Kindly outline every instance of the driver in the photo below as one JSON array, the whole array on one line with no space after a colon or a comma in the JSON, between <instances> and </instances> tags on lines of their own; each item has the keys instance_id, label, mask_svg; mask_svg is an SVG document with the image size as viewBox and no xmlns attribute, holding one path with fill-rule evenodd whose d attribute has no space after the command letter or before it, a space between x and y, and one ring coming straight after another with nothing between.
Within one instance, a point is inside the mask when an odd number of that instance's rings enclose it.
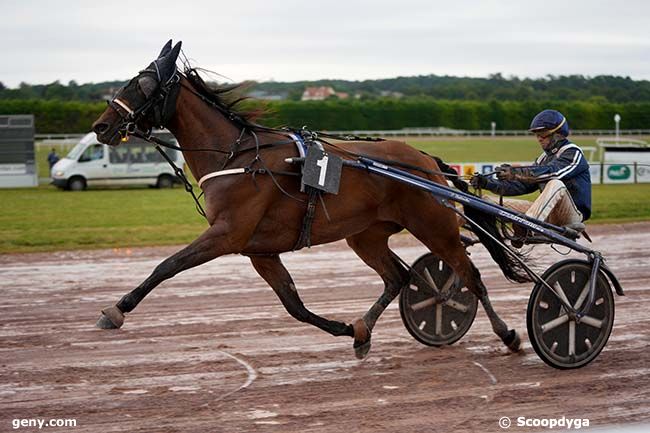
<instances>
[{"instance_id":1,"label":"driver","mask_svg":"<svg viewBox=\"0 0 650 433\"><path fill-rule=\"evenodd\" d=\"M528 202L527 209L517 206L517 210L524 211L528 216L560 226L565 226L580 231L584 230L583 222L591 216L591 183L589 165L580 148L567 139L569 128L566 118L559 111L547 109L536 115L531 123L529 131L534 133L543 151L532 166L516 167L505 164L496 168L497 179L477 174L472 177L470 183L475 189L483 188L502 196L516 196L530 193L540 188L542 194L532 203ZM515 233L521 238L513 240L512 245L518 248L522 246L526 232L523 226L514 225ZM515 200L520 203L525 201Z\"/></svg>"}]
</instances>

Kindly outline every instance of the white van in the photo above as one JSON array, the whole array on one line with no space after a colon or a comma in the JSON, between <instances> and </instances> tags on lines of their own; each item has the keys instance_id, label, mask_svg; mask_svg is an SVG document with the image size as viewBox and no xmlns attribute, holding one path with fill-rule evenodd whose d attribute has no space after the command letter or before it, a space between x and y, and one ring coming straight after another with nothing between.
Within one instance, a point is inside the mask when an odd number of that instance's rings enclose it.
<instances>
[{"instance_id":1,"label":"white van","mask_svg":"<svg viewBox=\"0 0 650 433\"><path fill-rule=\"evenodd\" d=\"M101 186L142 185L154 186L160 188L170 188L177 180L172 167L168 163L152 144L143 140L133 137L118 146L110 146L98 142L96 134L92 132L84 136L76 146L63 158L54 165L51 170L52 184L60 188L75 191L83 190L88 187ZM181 152L175 150L164 148L165 152L174 162L178 166L182 168L185 163ZM155 131L154 135L177 146L177 143L172 134L167 131Z\"/></svg>"}]
</instances>

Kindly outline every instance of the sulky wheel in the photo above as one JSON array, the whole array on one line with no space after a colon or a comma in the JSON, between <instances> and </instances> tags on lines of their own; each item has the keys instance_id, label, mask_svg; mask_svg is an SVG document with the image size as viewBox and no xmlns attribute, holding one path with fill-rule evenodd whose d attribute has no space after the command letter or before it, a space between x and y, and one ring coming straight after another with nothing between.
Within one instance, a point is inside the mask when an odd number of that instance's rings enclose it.
<instances>
[{"instance_id":1,"label":"sulky wheel","mask_svg":"<svg viewBox=\"0 0 650 433\"><path fill-rule=\"evenodd\" d=\"M467 288L463 287L457 274L443 261L429 253L419 258L412 266L410 285L401 291L399 304L402 321L410 334L421 343L432 346L450 345L460 339L470 328L474 320L477 310L477 299Z\"/></svg>"},{"instance_id":2,"label":"sulky wheel","mask_svg":"<svg viewBox=\"0 0 650 433\"><path fill-rule=\"evenodd\" d=\"M599 272L595 290L595 302L589 311L579 320L570 317L556 296L547 287L540 283L535 284L530 297L527 312L527 324L529 339L535 351L546 364L561 369L569 369L582 367L595 359L607 342L612 329L614 318L614 301L610 284L603 274ZM591 263L580 260L566 260L553 265L541 277L572 305L578 311L587 302Z\"/></svg>"}]
</instances>

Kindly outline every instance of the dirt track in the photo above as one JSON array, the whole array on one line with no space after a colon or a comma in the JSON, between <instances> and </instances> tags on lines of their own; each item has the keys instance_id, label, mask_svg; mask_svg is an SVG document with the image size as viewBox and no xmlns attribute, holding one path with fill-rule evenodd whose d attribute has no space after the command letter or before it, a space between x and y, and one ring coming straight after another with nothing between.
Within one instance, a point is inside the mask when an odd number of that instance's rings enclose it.
<instances>
[{"instance_id":1,"label":"dirt track","mask_svg":"<svg viewBox=\"0 0 650 433\"><path fill-rule=\"evenodd\" d=\"M492 333L482 308L470 332L457 344L440 349L425 347L411 338L401 323L396 302L390 306L375 328L370 357L357 362L348 337L335 338L291 318L245 257L226 257L180 275L160 286L130 315L121 331L100 331L93 326L101 308L111 304L147 276L154 266L175 249L156 248L0 256L0 431L38 431L33 429L12 430L12 418L73 418L78 421L75 429L51 428L42 431L106 432L321 431L351 432L400 431L404 432L501 431L497 422L501 416L537 418L588 418L592 427L650 421L650 223L593 227L592 236L626 291L627 297L616 297L616 318L609 344L593 363L580 370L560 371L548 367L537 357L526 338L525 312L531 285L510 285L500 275L481 246L472 248L472 258L481 270L497 312L523 335L525 348L523 355L511 355ZM342 242L284 256L306 305L317 313L349 322L361 316L383 289L380 280ZM400 234L391 243L398 254L410 262L426 251L409 236ZM546 265L561 258L545 246L536 250ZM545 430L531 427L522 431Z\"/></svg>"}]
</instances>

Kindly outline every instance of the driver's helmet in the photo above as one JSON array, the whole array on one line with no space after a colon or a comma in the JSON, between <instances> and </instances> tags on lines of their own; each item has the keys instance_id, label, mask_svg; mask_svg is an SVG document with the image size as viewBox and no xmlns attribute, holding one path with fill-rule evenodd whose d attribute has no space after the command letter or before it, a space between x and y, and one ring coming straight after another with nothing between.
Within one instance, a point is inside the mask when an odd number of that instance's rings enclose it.
<instances>
[{"instance_id":1,"label":"driver's helmet","mask_svg":"<svg viewBox=\"0 0 650 433\"><path fill-rule=\"evenodd\" d=\"M569 136L569 126L565 117L559 111L548 109L542 111L535 116L532 121L529 128L530 132L544 136L548 136L554 133L557 133L565 137Z\"/></svg>"}]
</instances>

